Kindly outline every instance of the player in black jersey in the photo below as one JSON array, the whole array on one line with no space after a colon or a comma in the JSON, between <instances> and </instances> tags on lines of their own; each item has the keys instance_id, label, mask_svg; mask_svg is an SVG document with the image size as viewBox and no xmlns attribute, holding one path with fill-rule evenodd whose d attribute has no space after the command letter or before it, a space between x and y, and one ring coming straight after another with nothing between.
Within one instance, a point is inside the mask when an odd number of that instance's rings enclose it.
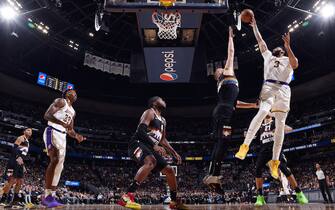
<instances>
[{"instance_id":1,"label":"player in black jersey","mask_svg":"<svg viewBox=\"0 0 335 210\"><path fill-rule=\"evenodd\" d=\"M171 197L170 208L173 209L189 209L177 200L177 183L175 173L172 167L168 164L164 158L168 154L172 155L177 160L177 164L181 164L181 157L170 145L166 138L166 121L161 115L162 111L166 109L166 103L161 97L156 96L149 99L149 107L141 116L140 122L134 135L129 143L128 152L129 156L137 162L142 165L140 169L137 172L133 181L126 192L118 202L119 205L129 208L135 209L139 209L142 207L134 201L134 194L139 185L144 181L151 172L161 172L166 176L168 185L169 185Z\"/></svg>"},{"instance_id":2,"label":"player in black jersey","mask_svg":"<svg viewBox=\"0 0 335 210\"><path fill-rule=\"evenodd\" d=\"M235 75L234 68L234 54L233 29L229 26L229 30L228 53L227 59L224 69L220 68L216 69L214 77L217 82L218 102L213 112L213 132L214 136L217 140L216 144L213 150L210 164L208 174L204 177L203 182L211 188L219 192L221 188L220 174L222 162L227 148L226 144L231 138L232 129L231 125L231 121L236 104L240 108L257 108L256 103L247 103L236 101L239 93L239 86L238 81Z\"/></svg>"},{"instance_id":3,"label":"player in black jersey","mask_svg":"<svg viewBox=\"0 0 335 210\"><path fill-rule=\"evenodd\" d=\"M8 180L5 185L3 189L3 194L0 202L0 206L4 206L12 208L20 208L24 207L19 204L20 200L19 195L20 190L23 183L24 174L25 170L24 161L29 149L29 140L32 135L32 128L28 128L24 130L23 135L19 136L16 140L13 147L11 156L8 162L7 166L6 173ZM9 193L13 185L15 185L14 190L14 196L12 201L8 202L9 197Z\"/></svg>"},{"instance_id":4,"label":"player in black jersey","mask_svg":"<svg viewBox=\"0 0 335 210\"><path fill-rule=\"evenodd\" d=\"M257 196L257 200L255 204L257 206L261 206L266 204L263 194L263 190L262 188L263 184L262 171L266 166L266 165L272 158L272 150L274 142L275 121L269 114L264 120L259 131L260 141L261 147L257 154L256 167L256 180ZM289 182L291 187L296 193L298 203L303 204L308 203L308 200L300 189L291 171L287 166L287 160L282 152L280 155L280 163L279 168L282 173L286 176ZM292 130L292 128L286 125L285 130L286 133Z\"/></svg>"}]
</instances>

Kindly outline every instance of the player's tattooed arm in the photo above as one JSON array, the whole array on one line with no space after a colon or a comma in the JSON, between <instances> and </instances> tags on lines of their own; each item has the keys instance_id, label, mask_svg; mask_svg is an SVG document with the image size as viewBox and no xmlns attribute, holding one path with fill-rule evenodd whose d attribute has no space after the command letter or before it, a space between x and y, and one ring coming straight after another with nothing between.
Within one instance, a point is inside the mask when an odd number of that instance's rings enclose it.
<instances>
[{"instance_id":1,"label":"player's tattooed arm","mask_svg":"<svg viewBox=\"0 0 335 210\"><path fill-rule=\"evenodd\" d=\"M170 154L174 157L176 158L178 166L180 163L181 165L182 160L181 157L174 149L170 144L166 138L165 129L164 132L163 137L160 143L168 152Z\"/></svg>"},{"instance_id":2,"label":"player's tattooed arm","mask_svg":"<svg viewBox=\"0 0 335 210\"><path fill-rule=\"evenodd\" d=\"M163 138L160 143L172 156L176 158L178 166L180 163L181 165L182 160L180 155L176 152L167 140L166 138Z\"/></svg>"},{"instance_id":3,"label":"player's tattooed arm","mask_svg":"<svg viewBox=\"0 0 335 210\"><path fill-rule=\"evenodd\" d=\"M290 33L288 33L290 32L286 33L282 36L283 42L284 40L284 45L285 49L286 49L290 64L293 69L297 69L299 65L298 60L294 54L291 48L290 43Z\"/></svg>"},{"instance_id":4,"label":"player's tattooed arm","mask_svg":"<svg viewBox=\"0 0 335 210\"><path fill-rule=\"evenodd\" d=\"M259 31L257 25L255 17L253 17L251 23L250 21L250 25L253 29L254 34L258 43L259 48L261 53L263 53L268 50L268 48Z\"/></svg>"},{"instance_id":5,"label":"player's tattooed arm","mask_svg":"<svg viewBox=\"0 0 335 210\"><path fill-rule=\"evenodd\" d=\"M244 109L248 109L255 108L255 109L259 108L259 104L257 103L249 103L241 101L238 100L236 104L236 108Z\"/></svg>"},{"instance_id":6,"label":"player's tattooed arm","mask_svg":"<svg viewBox=\"0 0 335 210\"><path fill-rule=\"evenodd\" d=\"M67 131L67 133L70 137L74 138L80 143L85 140L86 140L86 137L83 136L77 133L74 129L74 120L75 116L74 116L70 124L70 126Z\"/></svg>"},{"instance_id":7,"label":"player's tattooed arm","mask_svg":"<svg viewBox=\"0 0 335 210\"><path fill-rule=\"evenodd\" d=\"M229 35L228 46L227 61L225 65L225 69L232 70L233 70L234 60L234 42L233 40L234 36L232 27L229 27Z\"/></svg>"},{"instance_id":8,"label":"player's tattooed arm","mask_svg":"<svg viewBox=\"0 0 335 210\"><path fill-rule=\"evenodd\" d=\"M53 115L59 110L65 106L65 100L61 98L57 98L50 106L47 110L44 115L44 119L51 122L61 125L65 128L68 128L69 126L69 124L67 124L59 120Z\"/></svg>"},{"instance_id":9,"label":"player's tattooed arm","mask_svg":"<svg viewBox=\"0 0 335 210\"><path fill-rule=\"evenodd\" d=\"M21 136L19 136L14 143L14 144L19 146L23 141L24 143L24 139L23 135Z\"/></svg>"}]
</instances>

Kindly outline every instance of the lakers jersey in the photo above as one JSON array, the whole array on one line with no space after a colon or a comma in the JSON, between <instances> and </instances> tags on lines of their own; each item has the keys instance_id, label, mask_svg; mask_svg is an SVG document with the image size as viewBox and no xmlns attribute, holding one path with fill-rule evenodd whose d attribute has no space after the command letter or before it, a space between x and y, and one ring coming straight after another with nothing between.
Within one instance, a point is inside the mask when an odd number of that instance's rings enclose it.
<instances>
[{"instance_id":1,"label":"lakers jersey","mask_svg":"<svg viewBox=\"0 0 335 210\"><path fill-rule=\"evenodd\" d=\"M73 118L75 115L75 111L72 106L71 107L65 99L62 99L65 101L65 105L53 115L55 118L65 123L66 124L70 124L73 119ZM66 130L63 126L56 123L54 123L50 121L48 121L48 125L52 127L61 131L66 132Z\"/></svg>"}]
</instances>

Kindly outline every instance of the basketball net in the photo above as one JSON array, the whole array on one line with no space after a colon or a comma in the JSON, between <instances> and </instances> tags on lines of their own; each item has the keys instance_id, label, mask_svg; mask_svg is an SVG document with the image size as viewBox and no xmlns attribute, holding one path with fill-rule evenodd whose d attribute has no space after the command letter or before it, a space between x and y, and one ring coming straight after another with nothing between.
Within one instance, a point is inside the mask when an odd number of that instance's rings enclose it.
<instances>
[{"instance_id":1,"label":"basketball net","mask_svg":"<svg viewBox=\"0 0 335 210\"><path fill-rule=\"evenodd\" d=\"M152 15L152 19L153 23L157 26L159 30L158 33L158 37L161 39L172 40L177 39L177 28L182 26L181 25L181 13L177 12L165 11L161 12L155 11Z\"/></svg>"}]
</instances>

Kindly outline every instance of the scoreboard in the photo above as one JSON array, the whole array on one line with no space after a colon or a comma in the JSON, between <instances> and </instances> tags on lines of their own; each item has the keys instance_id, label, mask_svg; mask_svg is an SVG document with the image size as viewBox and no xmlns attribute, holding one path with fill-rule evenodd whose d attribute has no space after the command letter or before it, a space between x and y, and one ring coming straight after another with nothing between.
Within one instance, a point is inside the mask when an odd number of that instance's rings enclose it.
<instances>
[{"instance_id":1,"label":"scoreboard","mask_svg":"<svg viewBox=\"0 0 335 210\"><path fill-rule=\"evenodd\" d=\"M38 85L49 87L49 88L63 92L68 89L74 89L74 85L71 83L60 80L59 79L46 74L47 73L39 72L37 82Z\"/></svg>"}]
</instances>

